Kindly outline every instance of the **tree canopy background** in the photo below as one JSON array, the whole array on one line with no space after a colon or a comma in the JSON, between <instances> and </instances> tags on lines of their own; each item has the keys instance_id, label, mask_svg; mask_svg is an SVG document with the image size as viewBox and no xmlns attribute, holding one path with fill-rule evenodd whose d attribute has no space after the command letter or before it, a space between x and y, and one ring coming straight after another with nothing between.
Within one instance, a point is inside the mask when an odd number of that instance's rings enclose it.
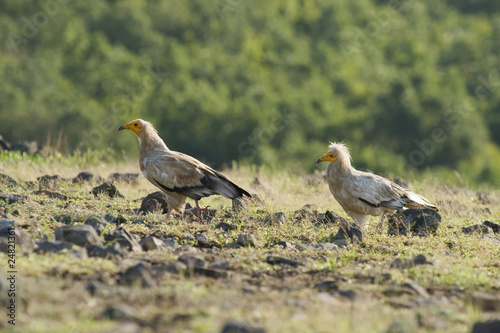
<instances>
[{"instance_id":1,"label":"tree canopy background","mask_svg":"<svg viewBox=\"0 0 500 333\"><path fill-rule=\"evenodd\" d=\"M457 170L468 180L500 184L500 3L495 0L459 0L451 2L392 0L326 1L281 0L271 1L218 0L212 1L135 0L81 1L55 0L5 0L0 3L0 78L0 134L10 141L27 139L52 142L63 136L65 151L109 148L132 155L138 151L136 140L130 133L116 133L119 126L138 117L153 122L170 148L188 153L216 166L235 161L245 164L266 165L311 171L317 158L325 152L329 141L342 141L351 146L356 167L386 173L410 170Z\"/></svg>"}]
</instances>

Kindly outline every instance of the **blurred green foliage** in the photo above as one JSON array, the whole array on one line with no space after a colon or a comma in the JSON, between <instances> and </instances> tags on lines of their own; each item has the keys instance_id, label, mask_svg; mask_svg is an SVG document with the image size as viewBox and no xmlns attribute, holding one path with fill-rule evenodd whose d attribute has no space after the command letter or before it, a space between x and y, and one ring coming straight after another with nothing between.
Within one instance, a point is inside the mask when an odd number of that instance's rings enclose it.
<instances>
[{"instance_id":1,"label":"blurred green foliage","mask_svg":"<svg viewBox=\"0 0 500 333\"><path fill-rule=\"evenodd\" d=\"M10 141L29 139L54 142L62 134L65 150L112 149L134 157L138 149L133 134L116 132L120 125L138 117L152 121L170 148L188 153L217 166L232 162L311 170L316 159L326 151L328 141L343 141L351 147L355 167L396 174L430 168L457 170L472 181L500 183L500 74L500 6L496 0L462 0L447 4L433 1L379 0L340 1L262 0L173 1L169 0L114 0L91 2L60 0L7 0L0 3L0 78L0 134Z\"/></svg>"}]
</instances>

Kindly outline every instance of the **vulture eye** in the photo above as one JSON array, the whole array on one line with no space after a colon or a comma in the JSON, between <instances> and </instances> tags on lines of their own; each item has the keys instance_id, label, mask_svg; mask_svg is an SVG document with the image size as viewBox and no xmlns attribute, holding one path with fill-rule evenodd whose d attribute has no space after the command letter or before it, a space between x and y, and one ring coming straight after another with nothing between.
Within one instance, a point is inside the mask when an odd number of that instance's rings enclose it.
<instances>
[{"instance_id":1,"label":"vulture eye","mask_svg":"<svg viewBox=\"0 0 500 333\"><path fill-rule=\"evenodd\" d=\"M134 126L137 126L137 123L135 123Z\"/></svg>"}]
</instances>

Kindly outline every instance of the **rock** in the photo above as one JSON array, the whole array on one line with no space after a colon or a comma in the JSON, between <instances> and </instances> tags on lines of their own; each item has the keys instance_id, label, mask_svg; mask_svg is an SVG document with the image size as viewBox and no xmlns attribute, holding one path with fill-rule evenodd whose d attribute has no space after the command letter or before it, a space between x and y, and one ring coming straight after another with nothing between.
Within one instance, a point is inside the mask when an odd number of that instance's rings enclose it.
<instances>
[{"instance_id":1,"label":"rock","mask_svg":"<svg viewBox=\"0 0 500 333\"><path fill-rule=\"evenodd\" d=\"M314 287L316 289L320 292L338 291L338 282L334 280L328 280L326 281L320 282L315 284Z\"/></svg>"},{"instance_id":2,"label":"rock","mask_svg":"<svg viewBox=\"0 0 500 333\"><path fill-rule=\"evenodd\" d=\"M344 239L336 239L334 240L334 244L338 247L345 247L349 246L349 242L348 240L343 238Z\"/></svg>"},{"instance_id":3,"label":"rock","mask_svg":"<svg viewBox=\"0 0 500 333\"><path fill-rule=\"evenodd\" d=\"M389 326L385 332L386 333L410 333L415 332L415 328L410 325L411 324L407 322L393 321ZM394 306L396 304L390 304L392 305L397 308L408 308L406 303L406 305L405 306L402 302L401 305L403 306Z\"/></svg>"},{"instance_id":4,"label":"rock","mask_svg":"<svg viewBox=\"0 0 500 333\"><path fill-rule=\"evenodd\" d=\"M495 237L484 235L481 237L481 241L482 240L488 241L495 244L500 244L500 239L499 237Z\"/></svg>"},{"instance_id":5,"label":"rock","mask_svg":"<svg viewBox=\"0 0 500 333\"><path fill-rule=\"evenodd\" d=\"M404 258L397 258L391 263L390 267L393 268L401 269L405 269L413 267L417 265L430 264L427 260L425 256L420 254L416 256L412 259Z\"/></svg>"},{"instance_id":6,"label":"rock","mask_svg":"<svg viewBox=\"0 0 500 333\"><path fill-rule=\"evenodd\" d=\"M9 204L24 203L28 200L28 196L24 195L8 194L4 193L0 193L0 200L4 200L5 201Z\"/></svg>"},{"instance_id":7,"label":"rock","mask_svg":"<svg viewBox=\"0 0 500 333\"><path fill-rule=\"evenodd\" d=\"M198 267L194 267L194 272L197 274L203 275L209 277L217 279L222 278L227 278L230 276L230 272L224 270L209 268Z\"/></svg>"},{"instance_id":8,"label":"rock","mask_svg":"<svg viewBox=\"0 0 500 333\"><path fill-rule=\"evenodd\" d=\"M484 221L483 224L484 225L492 229L492 230L495 234L500 233L500 224L488 221Z\"/></svg>"},{"instance_id":9,"label":"rock","mask_svg":"<svg viewBox=\"0 0 500 333\"><path fill-rule=\"evenodd\" d=\"M283 258L284 257L274 256L269 256L266 258L266 262L269 264L274 265L289 265L295 267L296 267L302 264L298 262L299 261Z\"/></svg>"},{"instance_id":10,"label":"rock","mask_svg":"<svg viewBox=\"0 0 500 333\"><path fill-rule=\"evenodd\" d=\"M32 248L33 244L32 240L24 235L23 233L18 230L18 228L14 228L7 225L10 223L6 222L7 226L8 227L0 228L0 252L9 253L9 250L12 250L12 245L14 241L16 248L21 247L19 248L28 249Z\"/></svg>"},{"instance_id":11,"label":"rock","mask_svg":"<svg viewBox=\"0 0 500 333\"><path fill-rule=\"evenodd\" d=\"M293 243L285 241L279 241L277 242L272 244L271 247L274 247L279 246L285 249L294 249L295 247L295 245Z\"/></svg>"},{"instance_id":12,"label":"rock","mask_svg":"<svg viewBox=\"0 0 500 333\"><path fill-rule=\"evenodd\" d=\"M204 233L196 233L194 236L195 240L198 242L199 246L204 247L212 247L209 240L208 236Z\"/></svg>"},{"instance_id":13,"label":"rock","mask_svg":"<svg viewBox=\"0 0 500 333\"><path fill-rule=\"evenodd\" d=\"M226 322L224 326L221 331L221 333L264 333L266 332L262 327L254 325L247 323L236 321L231 320L231 321Z\"/></svg>"},{"instance_id":14,"label":"rock","mask_svg":"<svg viewBox=\"0 0 500 333\"><path fill-rule=\"evenodd\" d=\"M75 218L70 215L66 214L61 214L63 215L55 215L54 218L57 222L63 223L67 225L71 224L80 219Z\"/></svg>"},{"instance_id":15,"label":"rock","mask_svg":"<svg viewBox=\"0 0 500 333\"><path fill-rule=\"evenodd\" d=\"M257 243L256 239L253 234L249 233L251 234L239 234L237 238L237 243L244 247L255 247Z\"/></svg>"},{"instance_id":16,"label":"rock","mask_svg":"<svg viewBox=\"0 0 500 333\"><path fill-rule=\"evenodd\" d=\"M1 220L0 221L0 229L7 228L15 228L15 221L13 220L3 219Z\"/></svg>"},{"instance_id":17,"label":"rock","mask_svg":"<svg viewBox=\"0 0 500 333\"><path fill-rule=\"evenodd\" d=\"M101 319L106 319L116 321L123 321L130 320L132 317L134 312L132 308L126 305L119 305L115 306L109 306L105 309L103 311L100 316Z\"/></svg>"},{"instance_id":18,"label":"rock","mask_svg":"<svg viewBox=\"0 0 500 333\"><path fill-rule=\"evenodd\" d=\"M174 262L167 265L162 264L154 267L157 276L161 276L162 275L166 272L177 274L181 274L182 273L188 275L191 273L187 270L187 266L184 263L180 262Z\"/></svg>"},{"instance_id":19,"label":"rock","mask_svg":"<svg viewBox=\"0 0 500 333\"><path fill-rule=\"evenodd\" d=\"M237 228L236 226L223 222L219 223L214 227L217 229L221 229L225 231L229 231L236 230Z\"/></svg>"},{"instance_id":20,"label":"rock","mask_svg":"<svg viewBox=\"0 0 500 333\"><path fill-rule=\"evenodd\" d=\"M166 247L165 243L161 240L153 236L148 236L140 241L139 243L144 251L164 250Z\"/></svg>"},{"instance_id":21,"label":"rock","mask_svg":"<svg viewBox=\"0 0 500 333\"><path fill-rule=\"evenodd\" d=\"M100 194L105 194L112 198L118 197L123 198L123 195L120 194L117 189L116 186L110 183L104 183L94 188L93 188L91 192L92 194L96 196Z\"/></svg>"},{"instance_id":22,"label":"rock","mask_svg":"<svg viewBox=\"0 0 500 333\"><path fill-rule=\"evenodd\" d=\"M205 263L203 259L201 257L197 256L189 255L185 254L185 255L180 256L178 260L184 264L185 264L187 268L191 269L196 268L203 268L205 267Z\"/></svg>"},{"instance_id":23,"label":"rock","mask_svg":"<svg viewBox=\"0 0 500 333\"><path fill-rule=\"evenodd\" d=\"M156 192L152 193L147 196L143 200L141 204L141 208L138 210L144 213L151 213L160 212L165 215L168 211L169 207L166 194L161 191Z\"/></svg>"},{"instance_id":24,"label":"rock","mask_svg":"<svg viewBox=\"0 0 500 333\"><path fill-rule=\"evenodd\" d=\"M16 186L17 184L17 182L11 177L5 174L0 173L0 184L7 186Z\"/></svg>"},{"instance_id":25,"label":"rock","mask_svg":"<svg viewBox=\"0 0 500 333\"><path fill-rule=\"evenodd\" d=\"M114 173L109 176L109 180L130 184L138 184L139 180L139 174L137 173Z\"/></svg>"},{"instance_id":26,"label":"rock","mask_svg":"<svg viewBox=\"0 0 500 333\"><path fill-rule=\"evenodd\" d=\"M471 235L474 234L492 234L494 233L492 228L488 226L483 224L484 225L475 224L477 225L473 225L465 227L462 228L462 232L465 234Z\"/></svg>"},{"instance_id":27,"label":"rock","mask_svg":"<svg viewBox=\"0 0 500 333\"><path fill-rule=\"evenodd\" d=\"M323 222L324 223L335 223L344 224L346 225L350 223L344 218L333 212L327 210L324 215Z\"/></svg>"},{"instance_id":28,"label":"rock","mask_svg":"<svg viewBox=\"0 0 500 333\"><path fill-rule=\"evenodd\" d=\"M392 279L392 275L388 273L382 273L371 277L371 283L376 284L380 284L384 282L390 281Z\"/></svg>"},{"instance_id":29,"label":"rock","mask_svg":"<svg viewBox=\"0 0 500 333\"><path fill-rule=\"evenodd\" d=\"M122 246L130 251L137 252L141 252L142 248L136 240L126 230L120 227L118 229L112 230L104 236L105 242L115 242Z\"/></svg>"},{"instance_id":30,"label":"rock","mask_svg":"<svg viewBox=\"0 0 500 333\"><path fill-rule=\"evenodd\" d=\"M122 275L119 280L119 284L132 285L139 285L143 287L155 287L156 283L154 279L148 266L142 263L136 265L128 268Z\"/></svg>"},{"instance_id":31,"label":"rock","mask_svg":"<svg viewBox=\"0 0 500 333\"><path fill-rule=\"evenodd\" d=\"M478 292L478 291L472 293L470 297L473 305L478 308L482 311L489 311L493 312L500 311L500 293L494 293Z\"/></svg>"},{"instance_id":32,"label":"rock","mask_svg":"<svg viewBox=\"0 0 500 333\"><path fill-rule=\"evenodd\" d=\"M74 179L73 177L72 183L78 183L91 182L93 181L95 177L94 176L91 172L83 171L85 172L80 172Z\"/></svg>"},{"instance_id":33,"label":"rock","mask_svg":"<svg viewBox=\"0 0 500 333\"><path fill-rule=\"evenodd\" d=\"M33 155L39 152L40 150L37 141L19 141L12 143L10 146L10 151L17 151L31 155Z\"/></svg>"},{"instance_id":34,"label":"rock","mask_svg":"<svg viewBox=\"0 0 500 333\"><path fill-rule=\"evenodd\" d=\"M441 215L436 211L429 209L407 209L395 213L388 218L388 234L393 235L405 235L410 231L415 235L419 235L423 236L431 234L435 234L441 222Z\"/></svg>"},{"instance_id":35,"label":"rock","mask_svg":"<svg viewBox=\"0 0 500 333\"><path fill-rule=\"evenodd\" d=\"M338 251L338 247L339 248L336 244L332 243L318 243L315 247L318 249L323 249L329 251Z\"/></svg>"},{"instance_id":36,"label":"rock","mask_svg":"<svg viewBox=\"0 0 500 333\"><path fill-rule=\"evenodd\" d=\"M68 198L67 196L57 192L54 192L46 190L41 190L33 192L33 194L38 195L44 195L52 199L56 199L65 201L69 199Z\"/></svg>"},{"instance_id":37,"label":"rock","mask_svg":"<svg viewBox=\"0 0 500 333\"><path fill-rule=\"evenodd\" d=\"M350 240L354 244L358 243L363 242L364 234L360 227L356 223L352 223L344 219L344 221L341 221L339 225L339 229L337 233L334 238L334 243L339 246L337 240L342 240L346 239Z\"/></svg>"},{"instance_id":38,"label":"rock","mask_svg":"<svg viewBox=\"0 0 500 333\"><path fill-rule=\"evenodd\" d=\"M63 251L64 250L70 250L74 249L74 244L69 243L60 241L56 241L54 242L37 242L35 245L34 252L38 253L39 254L43 254L51 252L52 253L59 253Z\"/></svg>"},{"instance_id":39,"label":"rock","mask_svg":"<svg viewBox=\"0 0 500 333\"><path fill-rule=\"evenodd\" d=\"M410 282L402 285L403 288L405 288L409 289L415 293L419 296L424 298L428 298L429 296L429 295L426 289L420 285L414 282Z\"/></svg>"},{"instance_id":40,"label":"rock","mask_svg":"<svg viewBox=\"0 0 500 333\"><path fill-rule=\"evenodd\" d=\"M263 221L263 223L268 224L274 224L285 223L286 221L286 217L285 213L281 212L276 212L278 213L272 213L265 217L265 218Z\"/></svg>"},{"instance_id":41,"label":"rock","mask_svg":"<svg viewBox=\"0 0 500 333\"><path fill-rule=\"evenodd\" d=\"M87 253L89 257L96 257L108 259L121 258L125 257L128 253L126 249L122 248L121 246L117 244L113 244L112 246L104 247L97 246L93 245L87 245L85 248L87 249Z\"/></svg>"},{"instance_id":42,"label":"rock","mask_svg":"<svg viewBox=\"0 0 500 333\"><path fill-rule=\"evenodd\" d=\"M167 238L163 240L163 242L165 246L171 248L175 248L177 245L174 239L170 238Z\"/></svg>"},{"instance_id":43,"label":"rock","mask_svg":"<svg viewBox=\"0 0 500 333\"><path fill-rule=\"evenodd\" d=\"M47 175L43 175L45 176L38 177L37 180L39 187L39 191L48 190L53 190L59 187L61 183L62 179L59 175L51 175L53 176Z\"/></svg>"},{"instance_id":44,"label":"rock","mask_svg":"<svg viewBox=\"0 0 500 333\"><path fill-rule=\"evenodd\" d=\"M89 225L93 227L99 235L103 232L108 223L107 224L106 220L96 215L92 216L90 216L86 219L84 223L85 225Z\"/></svg>"},{"instance_id":45,"label":"rock","mask_svg":"<svg viewBox=\"0 0 500 333\"><path fill-rule=\"evenodd\" d=\"M349 290L338 290L338 292L337 292L339 296L346 298L350 300L354 300L358 294L353 290L347 289Z\"/></svg>"},{"instance_id":46,"label":"rock","mask_svg":"<svg viewBox=\"0 0 500 333\"><path fill-rule=\"evenodd\" d=\"M472 332L470 333L496 333L500 332L500 320L491 320L493 321L483 322L477 322L473 325Z\"/></svg>"},{"instance_id":47,"label":"rock","mask_svg":"<svg viewBox=\"0 0 500 333\"><path fill-rule=\"evenodd\" d=\"M89 245L96 245L100 246L102 243L98 235L93 227L89 225L72 225L66 226L59 227L55 229L55 234L56 240L64 241L78 245L82 246Z\"/></svg>"}]
</instances>

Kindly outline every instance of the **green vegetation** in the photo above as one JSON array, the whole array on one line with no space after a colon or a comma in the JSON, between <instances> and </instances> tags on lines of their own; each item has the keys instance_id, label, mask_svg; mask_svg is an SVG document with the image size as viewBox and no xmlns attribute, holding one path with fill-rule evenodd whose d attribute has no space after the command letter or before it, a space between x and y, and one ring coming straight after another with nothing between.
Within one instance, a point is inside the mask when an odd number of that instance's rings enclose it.
<instances>
[{"instance_id":1,"label":"green vegetation","mask_svg":"<svg viewBox=\"0 0 500 333\"><path fill-rule=\"evenodd\" d=\"M0 119L2 135L9 141L30 139L59 144L66 151L110 148L118 152L134 149L134 137L115 132L120 125L137 117L152 121L170 147L196 156L217 166L234 161L245 164L266 165L311 171L315 160L325 149L328 141L344 141L352 147L357 168L397 174L437 167L449 176L456 169L465 181L500 184L500 92L499 60L500 7L494 0L452 2L364 0L353 2L331 1L199 0L187 1L149 0L84 2L46 0L35 3L27 0L10 0L0 3L0 75L3 81L0 96Z\"/></svg>"}]
</instances>

